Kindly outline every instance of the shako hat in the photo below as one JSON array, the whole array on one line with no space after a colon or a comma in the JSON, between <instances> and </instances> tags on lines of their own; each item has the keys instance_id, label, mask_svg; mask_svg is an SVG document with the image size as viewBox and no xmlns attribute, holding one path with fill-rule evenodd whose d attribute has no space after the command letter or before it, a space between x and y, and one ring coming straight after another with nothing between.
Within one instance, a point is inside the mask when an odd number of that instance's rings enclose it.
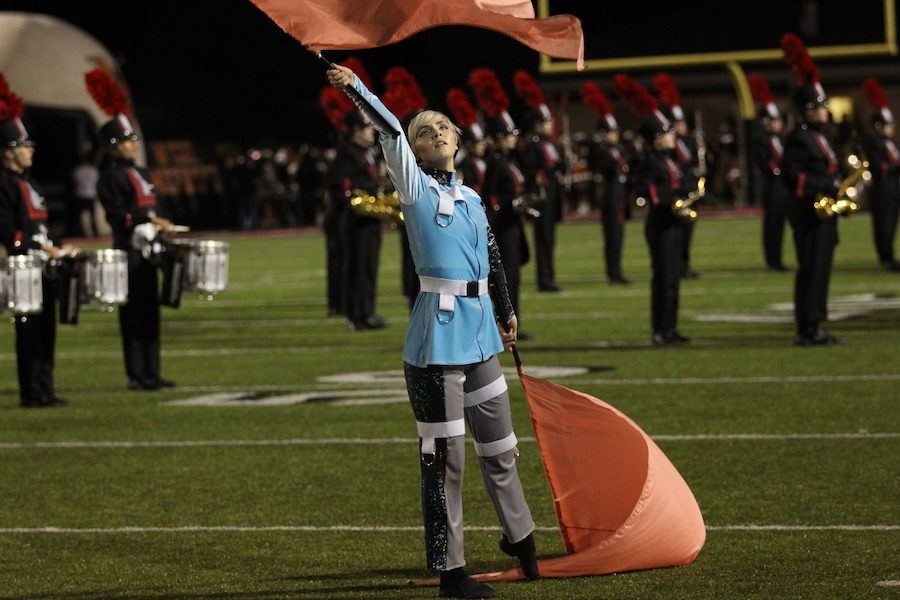
<instances>
[{"instance_id":1,"label":"shako hat","mask_svg":"<svg viewBox=\"0 0 900 600\"><path fill-rule=\"evenodd\" d=\"M453 116L454 121L462 130L464 134L464 141L474 143L484 142L484 131L478 121L478 116L476 111L465 92L459 88L453 88L447 91L446 99L446 103Z\"/></svg>"},{"instance_id":2,"label":"shako hat","mask_svg":"<svg viewBox=\"0 0 900 600\"><path fill-rule=\"evenodd\" d=\"M676 121L685 121L685 115L680 103L680 92L673 78L667 73L662 72L655 75L652 80L661 104L660 108L665 115L671 120Z\"/></svg>"},{"instance_id":3,"label":"shako hat","mask_svg":"<svg viewBox=\"0 0 900 600\"><path fill-rule=\"evenodd\" d=\"M125 94L107 71L97 67L84 75L88 91L102 111L112 118L101 126L98 133L101 141L110 145L114 145L126 140L139 140L140 138L127 115L128 109L128 102Z\"/></svg>"},{"instance_id":4,"label":"shako hat","mask_svg":"<svg viewBox=\"0 0 900 600\"><path fill-rule=\"evenodd\" d=\"M472 71L469 76L468 82L484 115L486 135L494 137L502 137L506 135L518 135L519 131L508 111L509 105L509 100L494 71L486 68L480 68Z\"/></svg>"},{"instance_id":5,"label":"shako hat","mask_svg":"<svg viewBox=\"0 0 900 600\"><path fill-rule=\"evenodd\" d=\"M513 80L515 89L526 105L525 117L527 122L527 126L533 130L535 125L553 120L553 116L546 103L545 96L535 79L526 71L521 69L515 72Z\"/></svg>"},{"instance_id":6,"label":"shako hat","mask_svg":"<svg viewBox=\"0 0 900 600\"><path fill-rule=\"evenodd\" d=\"M596 128L599 131L619 131L619 126L612 112L612 106L610 101L595 83L589 81L584 83L580 90L581 96L583 101L594 110L595 114L599 117Z\"/></svg>"},{"instance_id":7,"label":"shako hat","mask_svg":"<svg viewBox=\"0 0 900 600\"><path fill-rule=\"evenodd\" d=\"M793 98L796 108L800 111L828 106L828 99L821 84L819 70L808 53L805 46L798 36L788 33L782 37L781 44L785 60L791 67L797 86L793 94Z\"/></svg>"},{"instance_id":8,"label":"shako hat","mask_svg":"<svg viewBox=\"0 0 900 600\"><path fill-rule=\"evenodd\" d=\"M643 120L636 131L649 142L673 130L670 120L659 110L657 101L645 87L627 75L618 74L613 77L613 85L616 93L626 101L632 111L643 118Z\"/></svg>"},{"instance_id":9,"label":"shako hat","mask_svg":"<svg viewBox=\"0 0 900 600\"><path fill-rule=\"evenodd\" d=\"M21 116L24 111L24 104L21 98L10 90L8 83L2 73L0 73L0 132L4 148L14 148L20 146L29 146L35 145L21 120Z\"/></svg>"},{"instance_id":10,"label":"shako hat","mask_svg":"<svg viewBox=\"0 0 900 600\"><path fill-rule=\"evenodd\" d=\"M768 82L760 75L753 73L748 76L748 82L752 96L759 104L758 117L762 120L781 119L782 116L776 104Z\"/></svg>"},{"instance_id":11,"label":"shako hat","mask_svg":"<svg viewBox=\"0 0 900 600\"><path fill-rule=\"evenodd\" d=\"M867 78L862 83L862 89L875 111L872 116L872 122L875 127L879 128L887 124L894 124L894 119L883 90L875 78Z\"/></svg>"}]
</instances>

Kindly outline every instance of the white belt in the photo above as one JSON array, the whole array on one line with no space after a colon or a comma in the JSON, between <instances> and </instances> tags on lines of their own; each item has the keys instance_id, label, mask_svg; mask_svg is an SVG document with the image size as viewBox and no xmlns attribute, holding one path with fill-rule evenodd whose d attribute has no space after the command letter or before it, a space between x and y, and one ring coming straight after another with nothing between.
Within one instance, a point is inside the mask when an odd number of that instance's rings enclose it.
<instances>
[{"instance_id":1,"label":"white belt","mask_svg":"<svg viewBox=\"0 0 900 600\"><path fill-rule=\"evenodd\" d=\"M420 291L440 294L440 310L453 312L455 308L455 296L475 298L488 292L488 278L475 281L453 280L419 275Z\"/></svg>"}]
</instances>

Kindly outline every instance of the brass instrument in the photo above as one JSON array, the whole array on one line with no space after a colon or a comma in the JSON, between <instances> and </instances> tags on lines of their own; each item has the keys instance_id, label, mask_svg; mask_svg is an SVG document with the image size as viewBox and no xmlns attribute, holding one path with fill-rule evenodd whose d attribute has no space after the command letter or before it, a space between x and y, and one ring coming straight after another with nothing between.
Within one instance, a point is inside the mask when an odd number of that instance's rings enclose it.
<instances>
[{"instance_id":1,"label":"brass instrument","mask_svg":"<svg viewBox=\"0 0 900 600\"><path fill-rule=\"evenodd\" d=\"M404 220L399 204L399 197L396 191L388 193L380 192L373 196L358 188L354 188L350 200L350 206L357 213L364 216L373 217L392 220L395 224L401 224Z\"/></svg>"},{"instance_id":2,"label":"brass instrument","mask_svg":"<svg viewBox=\"0 0 900 600\"><path fill-rule=\"evenodd\" d=\"M813 206L818 217L822 219L827 219L837 215L848 215L858 210L859 206L856 200L860 194L871 181L872 176L868 170L869 162L861 159L852 154L848 159L848 163L855 169L844 179L840 183L834 198L819 193Z\"/></svg>"},{"instance_id":3,"label":"brass instrument","mask_svg":"<svg viewBox=\"0 0 900 600\"><path fill-rule=\"evenodd\" d=\"M694 221L698 216L696 211L692 207L694 204L705 196L705 177L699 177L696 191L690 192L686 198L680 198L676 199L672 206L672 211L675 216L685 221Z\"/></svg>"}]
</instances>

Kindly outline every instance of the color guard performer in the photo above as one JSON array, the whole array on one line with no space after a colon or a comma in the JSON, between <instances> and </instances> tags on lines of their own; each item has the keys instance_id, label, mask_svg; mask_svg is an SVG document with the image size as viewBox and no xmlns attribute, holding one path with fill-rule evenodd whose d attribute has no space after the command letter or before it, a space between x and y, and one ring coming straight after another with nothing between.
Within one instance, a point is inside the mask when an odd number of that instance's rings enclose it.
<instances>
[{"instance_id":1,"label":"color guard performer","mask_svg":"<svg viewBox=\"0 0 900 600\"><path fill-rule=\"evenodd\" d=\"M620 143L620 129L612 111L612 105L600 89L592 82L586 82L581 89L582 98L595 112L599 118L589 156L591 171L603 177L603 192L600 201L600 213L604 236L604 252L608 284L627 284L631 282L622 275L622 251L624 240L627 200L628 196L626 187L630 168Z\"/></svg>"},{"instance_id":2,"label":"color guard performer","mask_svg":"<svg viewBox=\"0 0 900 600\"><path fill-rule=\"evenodd\" d=\"M534 526L516 468L517 444L511 421L507 386L495 354L516 341L517 320L506 292L504 272L481 199L471 188L459 184L452 169L461 131L443 114L435 111L422 111L414 117L403 135L399 122L350 70L342 67L327 71L332 86L352 87L363 100L359 106L373 123L383 122L379 137L391 177L398 192L421 285L410 320L403 355L406 383L419 434L422 501L427 565L440 573L440 596L456 598L494 598L496 590L466 575L463 539L462 485L466 422L474 438L483 479L502 525L501 550L518 558L527 579L539 578L533 534ZM497 307L505 330L502 340L494 320L494 307L487 287L493 282L503 305Z\"/></svg>"},{"instance_id":3,"label":"color guard performer","mask_svg":"<svg viewBox=\"0 0 900 600\"><path fill-rule=\"evenodd\" d=\"M760 196L763 209L763 247L766 267L772 271L787 271L782 259L783 237L786 219L788 191L781 176L780 163L784 153L783 137L784 121L772 94L768 83L761 75L753 73L747 78L752 95L760 105L758 116L759 130L753 141L753 157L761 177L761 191Z\"/></svg>"},{"instance_id":4,"label":"color guard performer","mask_svg":"<svg viewBox=\"0 0 900 600\"><path fill-rule=\"evenodd\" d=\"M871 214L875 247L882 268L889 271L900 271L900 263L895 259L894 245L900 212L900 152L893 139L895 132L895 122L883 90L875 79L870 78L863 81L862 88L874 109L871 120L875 136L866 137L865 151L872 177L872 181L868 196Z\"/></svg>"},{"instance_id":5,"label":"color guard performer","mask_svg":"<svg viewBox=\"0 0 900 600\"><path fill-rule=\"evenodd\" d=\"M827 300L834 250L838 242L838 226L836 217L821 218L813 207L818 194L835 197L839 185L840 171L838 157L823 132L829 119L827 97L819 79L819 70L808 54L802 41L794 34L785 34L781 42L785 58L792 69L798 86L792 95L801 123L787 137L784 155L781 162L782 175L790 192L788 217L793 230L798 263L794 291L794 313L797 333L793 344L804 346L843 343L844 339L830 334L821 328L821 323L827 320Z\"/></svg>"},{"instance_id":6,"label":"color guard performer","mask_svg":"<svg viewBox=\"0 0 900 600\"><path fill-rule=\"evenodd\" d=\"M530 134L519 154L526 183L526 193L536 199L535 205L536 213L531 219L534 225L535 260L537 290L543 292L557 292L562 290L556 283L555 268L555 253L556 227L562 216L561 179L566 169L566 163L561 157L561 151L552 140L554 133L554 118L547 105L542 91L532 76L524 70L518 70L514 76L515 88L527 106L525 121Z\"/></svg>"},{"instance_id":7,"label":"color guard performer","mask_svg":"<svg viewBox=\"0 0 900 600\"><path fill-rule=\"evenodd\" d=\"M676 139L671 123L659 109L656 101L646 88L628 76L619 74L613 78L615 90L643 120L637 131L646 142L645 154L637 174L634 194L647 200L648 211L645 223L645 235L650 249L652 273L651 288L651 321L653 333L651 340L654 345L685 344L689 339L678 332L677 327L684 232L683 220L675 214L674 205L678 198L687 196L690 190L685 187L685 173L673 157Z\"/></svg>"},{"instance_id":8,"label":"color guard performer","mask_svg":"<svg viewBox=\"0 0 900 600\"><path fill-rule=\"evenodd\" d=\"M106 152L98 187L98 198L106 211L106 218L112 230L114 248L124 250L128 257L128 301L119 306L119 318L128 390L155 390L175 387L175 383L161 376L161 322L157 258L160 248L159 233L173 231L174 226L169 220L158 216L155 192L149 171L135 163L139 157L139 136L127 116L127 101L125 95L108 73L96 68L85 76L88 89L99 106L111 119L99 128L98 137Z\"/></svg>"},{"instance_id":9,"label":"color guard performer","mask_svg":"<svg viewBox=\"0 0 900 600\"><path fill-rule=\"evenodd\" d=\"M0 168L0 239L9 256L29 254L43 258L58 258L67 248L57 248L50 239L47 224L48 213L46 204L29 175L35 149L34 143L21 120L24 107L21 98L11 91L4 76L0 73L0 133L2 144L2 164ZM62 406L69 403L56 395L53 376L56 330L56 305L58 288L55 281L48 277L45 270L41 278L43 310L38 313L15 316L17 368L21 408Z\"/></svg>"}]
</instances>

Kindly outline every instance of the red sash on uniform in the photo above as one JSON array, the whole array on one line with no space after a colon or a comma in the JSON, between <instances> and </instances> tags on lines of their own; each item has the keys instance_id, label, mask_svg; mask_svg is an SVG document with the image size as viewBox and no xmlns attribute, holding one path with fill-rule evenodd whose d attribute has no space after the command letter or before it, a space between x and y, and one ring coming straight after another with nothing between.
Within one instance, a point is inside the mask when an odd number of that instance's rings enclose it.
<instances>
[{"instance_id":1,"label":"red sash on uniform","mask_svg":"<svg viewBox=\"0 0 900 600\"><path fill-rule=\"evenodd\" d=\"M20 189L29 219L32 221L43 220L47 220L48 216L46 205L43 198L37 193L29 183L19 177L14 177Z\"/></svg>"},{"instance_id":2,"label":"red sash on uniform","mask_svg":"<svg viewBox=\"0 0 900 600\"><path fill-rule=\"evenodd\" d=\"M153 186L146 181L136 169L126 167L125 171L129 178L136 192L137 206L142 207L156 207L156 197L152 190Z\"/></svg>"}]
</instances>

